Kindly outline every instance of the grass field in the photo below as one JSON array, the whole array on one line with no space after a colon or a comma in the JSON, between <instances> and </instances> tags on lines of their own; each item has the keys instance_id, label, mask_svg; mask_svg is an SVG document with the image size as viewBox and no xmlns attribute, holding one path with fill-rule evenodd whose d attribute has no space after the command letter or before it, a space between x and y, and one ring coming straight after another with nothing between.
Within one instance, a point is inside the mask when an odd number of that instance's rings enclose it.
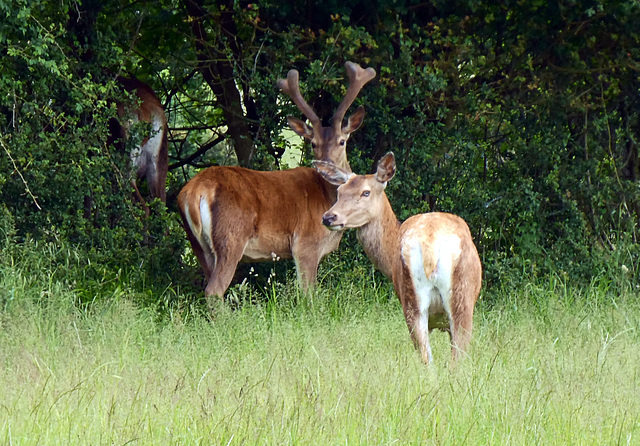
<instances>
[{"instance_id":1,"label":"grass field","mask_svg":"<svg viewBox=\"0 0 640 446\"><path fill-rule=\"evenodd\" d=\"M70 284L27 273L25 268L4 262L0 284L0 443L8 445L173 445L294 444L304 445L469 444L489 445L574 444L597 445L640 444L640 300L634 291L615 296L602 282L578 293L556 278L537 284L523 284L518 291L480 302L476 309L474 338L469 356L454 368L449 367L448 335L434 332L432 339L436 364L425 368L413 348L398 303L387 285L342 284L319 289L313 300L299 296L294 288L278 285L263 298L239 304L235 310L222 307L213 322L190 307L193 296L179 296L183 306L159 312L141 304L126 288L114 288L83 309L77 305L77 290Z\"/></svg>"}]
</instances>

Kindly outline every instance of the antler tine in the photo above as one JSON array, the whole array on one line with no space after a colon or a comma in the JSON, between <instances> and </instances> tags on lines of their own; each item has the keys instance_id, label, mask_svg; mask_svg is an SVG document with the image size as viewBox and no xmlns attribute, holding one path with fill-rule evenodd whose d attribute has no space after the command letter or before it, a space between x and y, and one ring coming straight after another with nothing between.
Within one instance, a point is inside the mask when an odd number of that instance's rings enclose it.
<instances>
[{"instance_id":1,"label":"antler tine","mask_svg":"<svg viewBox=\"0 0 640 446\"><path fill-rule=\"evenodd\" d=\"M297 70L293 69L288 72L286 79L280 79L276 82L281 90L290 97L304 115L310 120L313 127L317 129L321 127L321 121L311 107L305 100L301 94L299 88L299 74Z\"/></svg>"},{"instance_id":2,"label":"antler tine","mask_svg":"<svg viewBox=\"0 0 640 446\"><path fill-rule=\"evenodd\" d=\"M347 61L345 65L349 79L349 86L343 99L333 116L333 124L337 129L342 125L342 121L346 112L353 102L365 84L371 80L376 76L376 71L372 68L363 69L360 65L353 62Z\"/></svg>"}]
</instances>

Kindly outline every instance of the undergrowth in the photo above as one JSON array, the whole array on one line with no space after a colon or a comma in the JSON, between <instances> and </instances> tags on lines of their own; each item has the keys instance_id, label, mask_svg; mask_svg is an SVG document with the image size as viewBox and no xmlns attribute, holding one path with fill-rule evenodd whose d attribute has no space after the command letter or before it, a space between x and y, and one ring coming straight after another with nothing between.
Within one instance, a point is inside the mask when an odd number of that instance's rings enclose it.
<instances>
[{"instance_id":1,"label":"undergrowth","mask_svg":"<svg viewBox=\"0 0 640 446\"><path fill-rule=\"evenodd\" d=\"M233 286L213 317L209 315L197 283L183 285L149 280L133 266L115 269L90 255L60 243L7 243L0 259L0 386L3 390L0 441L6 444L382 444L635 444L640 436L640 302L638 290L623 269L613 278L612 270L598 272L588 286L575 286L560 274L535 279L507 277L500 287L484 290L475 312L474 338L468 356L456 367L449 367L450 348L446 334L434 332L431 337L436 363L426 368L413 349L401 310L390 283L365 263L356 263L345 274L333 253L321 266L318 289L309 295L298 291L291 272L269 274L265 281L248 280Z\"/></svg>"}]
</instances>

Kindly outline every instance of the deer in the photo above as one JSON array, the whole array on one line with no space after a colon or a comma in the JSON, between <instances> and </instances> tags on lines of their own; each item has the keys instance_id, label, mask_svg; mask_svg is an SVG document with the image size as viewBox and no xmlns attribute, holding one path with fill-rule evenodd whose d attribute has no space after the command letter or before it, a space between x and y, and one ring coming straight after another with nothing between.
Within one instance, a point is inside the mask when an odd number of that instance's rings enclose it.
<instances>
[{"instance_id":1,"label":"deer","mask_svg":"<svg viewBox=\"0 0 640 446\"><path fill-rule=\"evenodd\" d=\"M162 202L166 202L166 181L168 169L168 131L167 120L164 109L159 99L151 87L140 80L118 76L117 80L128 93L135 93L138 103L133 104L121 101L117 102L117 113L118 119L114 118L109 122L110 132L109 143L114 145L118 150L124 151L126 143L130 136L132 126L140 122L150 124L151 128L150 132L142 138L141 143L133 148L130 153L131 168L134 173L130 181L134 191L134 199L142 205L148 215L148 208L137 184L137 180L146 178L151 198L159 198Z\"/></svg>"},{"instance_id":2,"label":"deer","mask_svg":"<svg viewBox=\"0 0 640 446\"><path fill-rule=\"evenodd\" d=\"M236 166L212 166L201 171L190 180L179 193L178 205L187 237L202 268L206 282L205 295L210 312L215 314L215 303L222 299L231 283L239 262L261 262L279 259L294 259L298 283L304 292L310 291L315 283L320 260L338 247L342 235L331 231L322 225L321 218L324 212L332 206L336 198L336 188L327 182L313 168L304 167L275 171L258 171ZM277 85L309 120L310 125L292 116L286 117L290 128L301 137L310 141L315 159L334 163L343 169L351 171L346 154L346 143L352 133L362 125L365 112L362 105L343 123L345 114L365 84L374 78L377 72L371 67L364 69L354 62L346 62L345 66L349 80L347 92L331 118L331 126L323 126L321 120L299 92L299 72L292 68L285 79L278 79Z\"/></svg>"},{"instance_id":3,"label":"deer","mask_svg":"<svg viewBox=\"0 0 640 446\"><path fill-rule=\"evenodd\" d=\"M385 193L385 188L396 172L396 164L393 152L389 152L379 160L375 174L357 175L329 162L314 161L314 166L325 180L337 187L337 202L322 215L322 223L331 230L341 232L348 228L357 228L357 236L365 252L376 268L392 280L395 291L400 301L411 338L424 363L429 364L434 361L429 341L429 334L434 327L449 332L452 348L452 364L467 349L472 332L474 307L480 293L482 277L482 268L479 256L468 226L463 219L450 213L436 212L413 215L403 222L399 222Z\"/></svg>"}]
</instances>

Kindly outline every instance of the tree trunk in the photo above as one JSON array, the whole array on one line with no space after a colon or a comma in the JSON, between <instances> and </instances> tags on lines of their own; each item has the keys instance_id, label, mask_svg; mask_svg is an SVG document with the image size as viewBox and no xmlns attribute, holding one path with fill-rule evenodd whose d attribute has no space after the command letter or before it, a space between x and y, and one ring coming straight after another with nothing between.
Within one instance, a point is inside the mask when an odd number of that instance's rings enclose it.
<instances>
[{"instance_id":1,"label":"tree trunk","mask_svg":"<svg viewBox=\"0 0 640 446\"><path fill-rule=\"evenodd\" d=\"M225 46L226 37L232 37L228 40L234 54L239 54L239 49L233 42L237 32L233 18L233 1L224 0L218 3L220 11L213 16L203 8L201 0L184 0L184 4L192 21L192 32L195 39L195 46L199 62L198 69L216 97L218 103L222 110L228 128L227 132L233 142L239 165L248 167L254 151L254 147L252 135L242 107L242 97L236 85L233 67L226 55ZM220 32L215 44L211 44L203 22L212 16L217 21Z\"/></svg>"}]
</instances>

